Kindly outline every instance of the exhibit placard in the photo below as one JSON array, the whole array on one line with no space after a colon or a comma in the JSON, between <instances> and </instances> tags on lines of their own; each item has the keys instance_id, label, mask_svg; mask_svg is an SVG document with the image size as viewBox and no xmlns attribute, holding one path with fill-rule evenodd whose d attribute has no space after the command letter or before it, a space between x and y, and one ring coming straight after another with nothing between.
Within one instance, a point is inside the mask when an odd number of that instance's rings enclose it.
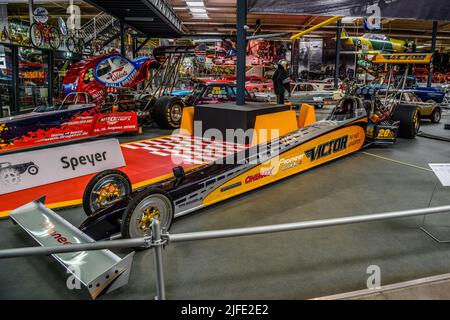
<instances>
[{"instance_id":1,"label":"exhibit placard","mask_svg":"<svg viewBox=\"0 0 450 320\"><path fill-rule=\"evenodd\" d=\"M429 164L429 165L444 187L449 187L450 185L450 163L445 163L443 164Z\"/></svg>"},{"instance_id":2,"label":"exhibit placard","mask_svg":"<svg viewBox=\"0 0 450 320\"><path fill-rule=\"evenodd\" d=\"M75 144L8 155L0 156L0 195L70 179L107 170L125 166L125 162L118 139L107 139L97 141Z\"/></svg>"}]
</instances>

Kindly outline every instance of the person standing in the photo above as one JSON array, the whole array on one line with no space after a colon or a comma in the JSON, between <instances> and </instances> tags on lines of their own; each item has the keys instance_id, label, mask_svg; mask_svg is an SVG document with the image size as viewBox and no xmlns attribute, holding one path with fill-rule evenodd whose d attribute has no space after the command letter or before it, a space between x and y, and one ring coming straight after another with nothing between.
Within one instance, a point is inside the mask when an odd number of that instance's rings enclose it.
<instances>
[{"instance_id":1,"label":"person standing","mask_svg":"<svg viewBox=\"0 0 450 320\"><path fill-rule=\"evenodd\" d=\"M272 77L272 80L274 88L274 93L276 94L277 98L277 103L278 101L278 87L277 82L279 71L280 73L278 63L275 63L274 65L275 71Z\"/></svg>"},{"instance_id":2,"label":"person standing","mask_svg":"<svg viewBox=\"0 0 450 320\"><path fill-rule=\"evenodd\" d=\"M284 104L285 102L285 93L287 90L290 94L290 80L289 75L287 69L287 62L284 60L280 60L278 63L277 69L274 74L272 80L273 78L275 94L277 95L277 103L280 104Z\"/></svg>"}]
</instances>

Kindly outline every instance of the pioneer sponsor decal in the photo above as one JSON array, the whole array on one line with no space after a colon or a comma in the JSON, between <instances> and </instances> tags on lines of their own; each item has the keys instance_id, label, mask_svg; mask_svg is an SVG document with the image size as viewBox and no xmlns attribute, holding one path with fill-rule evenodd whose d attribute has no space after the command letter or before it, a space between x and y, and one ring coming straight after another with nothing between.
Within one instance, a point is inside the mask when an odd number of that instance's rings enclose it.
<instances>
[{"instance_id":1,"label":"pioneer sponsor decal","mask_svg":"<svg viewBox=\"0 0 450 320\"><path fill-rule=\"evenodd\" d=\"M274 168L272 168L269 170L261 171L261 172L254 175L249 176L245 179L245 183L248 184L253 182L258 181L264 178L272 175L273 173Z\"/></svg>"},{"instance_id":2,"label":"pioneer sponsor decal","mask_svg":"<svg viewBox=\"0 0 450 320\"><path fill-rule=\"evenodd\" d=\"M304 155L302 154L300 155L299 155L289 159L281 159L279 162L280 166L283 172L284 171L293 168L302 164L302 159L303 161Z\"/></svg>"},{"instance_id":3,"label":"pioneer sponsor decal","mask_svg":"<svg viewBox=\"0 0 450 320\"><path fill-rule=\"evenodd\" d=\"M348 135L335 139L320 145L312 149L305 151L305 155L312 161L315 161L330 155L346 149L348 145L349 136Z\"/></svg>"}]
</instances>

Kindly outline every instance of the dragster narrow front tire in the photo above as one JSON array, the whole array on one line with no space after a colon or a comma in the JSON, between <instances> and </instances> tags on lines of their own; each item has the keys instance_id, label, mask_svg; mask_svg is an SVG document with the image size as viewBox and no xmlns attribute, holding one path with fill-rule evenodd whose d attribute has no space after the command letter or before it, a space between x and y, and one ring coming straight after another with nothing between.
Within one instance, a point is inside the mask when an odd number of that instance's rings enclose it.
<instances>
[{"instance_id":1,"label":"dragster narrow front tire","mask_svg":"<svg viewBox=\"0 0 450 320\"><path fill-rule=\"evenodd\" d=\"M408 105L404 104L400 104L396 106L393 114L390 120L400 121L400 125L398 135L400 138L414 139L418 133L420 128L420 108L416 106Z\"/></svg>"},{"instance_id":2,"label":"dragster narrow front tire","mask_svg":"<svg viewBox=\"0 0 450 320\"><path fill-rule=\"evenodd\" d=\"M175 129L179 128L181 124L181 120L182 112L184 105L183 101L180 98L172 96L162 96L156 101L153 107L153 114L155 122L162 128L167 129Z\"/></svg>"},{"instance_id":3,"label":"dragster narrow front tire","mask_svg":"<svg viewBox=\"0 0 450 320\"><path fill-rule=\"evenodd\" d=\"M92 215L96 210L100 209L112 201L130 194L132 190L131 182L127 175L121 171L117 170L107 170L97 174L94 178L92 178L84 190L82 204L85 212L87 216Z\"/></svg>"},{"instance_id":4,"label":"dragster narrow front tire","mask_svg":"<svg viewBox=\"0 0 450 320\"><path fill-rule=\"evenodd\" d=\"M138 195L130 201L124 213L122 218L121 233L123 238L137 238L151 235L151 226L154 219L158 219L162 229L169 230L172 224L174 217L174 207L172 199L165 191L158 189L148 189Z\"/></svg>"}]
</instances>

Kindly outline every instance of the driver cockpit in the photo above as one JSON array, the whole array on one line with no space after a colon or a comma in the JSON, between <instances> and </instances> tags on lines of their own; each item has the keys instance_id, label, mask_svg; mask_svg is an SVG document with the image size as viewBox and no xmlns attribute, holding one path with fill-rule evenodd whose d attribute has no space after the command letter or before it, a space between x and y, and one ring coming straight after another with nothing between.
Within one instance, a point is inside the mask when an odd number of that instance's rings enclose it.
<instances>
[{"instance_id":1,"label":"driver cockpit","mask_svg":"<svg viewBox=\"0 0 450 320\"><path fill-rule=\"evenodd\" d=\"M345 121L357 118L368 114L362 103L360 99L356 97L347 97L338 102L338 103L327 120L336 121Z\"/></svg>"}]
</instances>

